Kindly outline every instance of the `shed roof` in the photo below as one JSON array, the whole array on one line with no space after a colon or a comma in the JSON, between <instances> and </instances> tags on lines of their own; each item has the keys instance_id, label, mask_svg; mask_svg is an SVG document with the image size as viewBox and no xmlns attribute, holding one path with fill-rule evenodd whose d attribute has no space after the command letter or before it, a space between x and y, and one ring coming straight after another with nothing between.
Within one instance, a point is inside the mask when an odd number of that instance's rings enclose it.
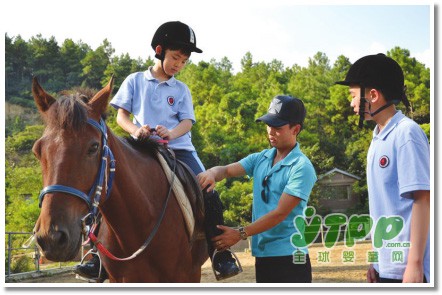
<instances>
[{"instance_id":1,"label":"shed roof","mask_svg":"<svg viewBox=\"0 0 442 295\"><path fill-rule=\"evenodd\" d=\"M334 173L339 173L355 179L360 180L361 178L357 176L342 170L337 168L335 168L323 174L318 177L318 181L329 175L333 174Z\"/></svg>"}]
</instances>

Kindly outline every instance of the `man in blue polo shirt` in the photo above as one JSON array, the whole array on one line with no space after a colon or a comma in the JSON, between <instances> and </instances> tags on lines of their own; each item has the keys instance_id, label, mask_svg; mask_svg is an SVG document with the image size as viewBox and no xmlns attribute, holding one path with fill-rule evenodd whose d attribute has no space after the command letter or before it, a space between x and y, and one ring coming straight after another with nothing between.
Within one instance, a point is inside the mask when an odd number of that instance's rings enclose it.
<instances>
[{"instance_id":1,"label":"man in blue polo shirt","mask_svg":"<svg viewBox=\"0 0 442 295\"><path fill-rule=\"evenodd\" d=\"M308 158L301 152L297 137L302 128L306 112L303 102L297 98L279 95L272 100L267 114L256 120L266 123L269 142L272 148L248 156L238 162L224 166L214 167L198 175L201 187L208 187L209 191L214 188L215 182L226 178L247 175L253 177L253 204L252 223L247 226L234 229L224 226L218 226L224 233L212 239L218 250L222 251L235 244L242 239L252 236L252 254L256 259L256 283L308 283L312 282L311 266L307 249L297 249L292 245L290 237L299 231L294 225L295 216L303 216L312 189L317 179L314 167ZM301 250L304 254L303 263L296 263L293 256Z\"/></svg>"},{"instance_id":2,"label":"man in blue polo shirt","mask_svg":"<svg viewBox=\"0 0 442 295\"><path fill-rule=\"evenodd\" d=\"M381 246L373 239L373 250L378 253L378 262L371 265L367 273L367 282L391 283L430 282L430 234L429 230L430 214L430 150L427 137L419 125L396 109L395 105L402 101L409 110L410 105L404 91L404 77L402 69L397 62L383 54L364 56L354 63L349 70L345 80L336 83L349 86L349 90L352 97L351 105L356 113L361 116L360 125L362 127L363 120L373 120L377 124L373 132L373 137L367 156L367 183L368 187L370 215L375 223L388 218L393 218L404 221L397 223L399 228L391 228L390 232L397 232L394 238L385 240Z\"/></svg>"}]
</instances>

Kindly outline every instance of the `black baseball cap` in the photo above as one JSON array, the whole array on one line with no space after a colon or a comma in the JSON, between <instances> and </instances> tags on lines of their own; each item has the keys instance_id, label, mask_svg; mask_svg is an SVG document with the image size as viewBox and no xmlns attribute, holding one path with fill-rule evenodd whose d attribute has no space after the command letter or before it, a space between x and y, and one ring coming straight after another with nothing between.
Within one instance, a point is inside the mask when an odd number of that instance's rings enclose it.
<instances>
[{"instance_id":1,"label":"black baseball cap","mask_svg":"<svg viewBox=\"0 0 442 295\"><path fill-rule=\"evenodd\" d=\"M272 127L280 127L287 124L294 123L299 123L302 127L306 114L306 110L303 103L300 99L294 97L282 95L279 95L274 97L268 109L268 113L262 116L255 121L260 122L261 121Z\"/></svg>"},{"instance_id":2,"label":"black baseball cap","mask_svg":"<svg viewBox=\"0 0 442 295\"><path fill-rule=\"evenodd\" d=\"M163 24L158 28L154 35L152 39L151 45L154 51L157 45L178 45L192 52L202 53L202 50L196 47L196 37L194 32L191 27L181 22L177 21L171 21Z\"/></svg>"},{"instance_id":3,"label":"black baseball cap","mask_svg":"<svg viewBox=\"0 0 442 295\"><path fill-rule=\"evenodd\" d=\"M387 94L386 99L391 100L396 99L400 100L402 98L404 91L404 75L402 69L396 61L389 57L381 53L374 55L369 55L361 58L352 65L349 70L344 81L339 81L335 84L346 85L348 86L353 84L365 87L373 87Z\"/></svg>"}]
</instances>

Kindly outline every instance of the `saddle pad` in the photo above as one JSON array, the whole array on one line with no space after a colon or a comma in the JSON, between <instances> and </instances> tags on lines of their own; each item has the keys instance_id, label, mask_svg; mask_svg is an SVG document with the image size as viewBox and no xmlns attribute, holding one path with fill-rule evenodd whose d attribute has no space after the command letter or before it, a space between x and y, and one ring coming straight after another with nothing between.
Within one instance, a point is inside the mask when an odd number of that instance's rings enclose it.
<instances>
[{"instance_id":1,"label":"saddle pad","mask_svg":"<svg viewBox=\"0 0 442 295\"><path fill-rule=\"evenodd\" d=\"M187 230L189 235L189 237L193 237L194 230L195 226L195 220L193 214L192 208L187 196L185 195L185 191L181 182L176 175L173 181L173 188L172 188L178 203L182 211L186 225ZM162 167L168 179L169 183L171 183L173 176L173 171L172 171L161 153L158 152L157 156Z\"/></svg>"}]
</instances>

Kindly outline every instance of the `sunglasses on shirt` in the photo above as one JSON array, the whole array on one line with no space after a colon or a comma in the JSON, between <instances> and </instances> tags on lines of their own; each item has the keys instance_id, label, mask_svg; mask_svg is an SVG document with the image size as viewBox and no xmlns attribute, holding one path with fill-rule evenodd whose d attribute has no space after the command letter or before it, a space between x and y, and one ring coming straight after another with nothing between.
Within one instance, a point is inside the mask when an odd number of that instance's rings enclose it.
<instances>
[{"instance_id":1,"label":"sunglasses on shirt","mask_svg":"<svg viewBox=\"0 0 442 295\"><path fill-rule=\"evenodd\" d=\"M261 195L263 202L267 204L269 200L268 198L268 194L267 196L265 192L267 186L267 182L270 176L268 174L263 180L262 184L263 188L261 192Z\"/></svg>"}]
</instances>

